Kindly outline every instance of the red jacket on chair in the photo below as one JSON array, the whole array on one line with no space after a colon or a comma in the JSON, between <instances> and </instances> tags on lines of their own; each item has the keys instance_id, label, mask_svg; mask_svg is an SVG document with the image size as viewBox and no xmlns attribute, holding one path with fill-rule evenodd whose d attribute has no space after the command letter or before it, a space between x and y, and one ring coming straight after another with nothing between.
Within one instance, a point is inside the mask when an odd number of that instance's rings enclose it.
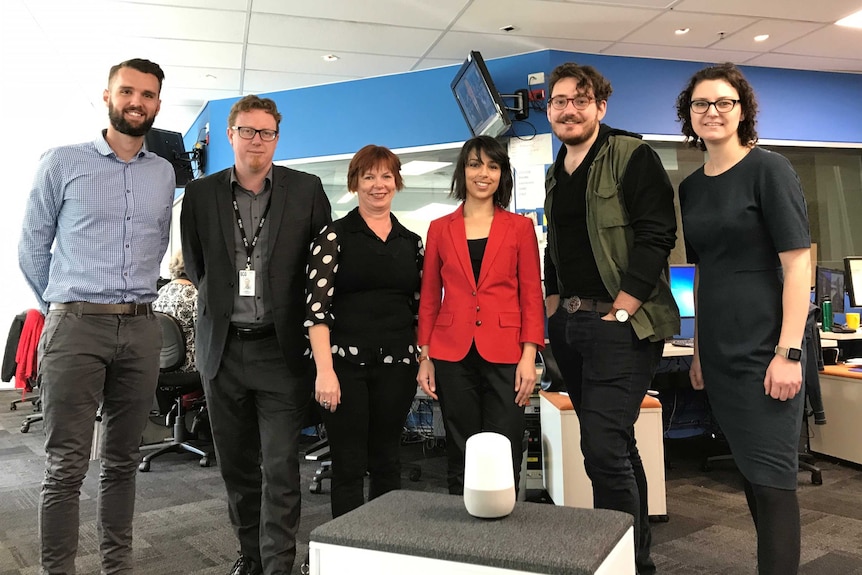
<instances>
[{"instance_id":1,"label":"red jacket on chair","mask_svg":"<svg viewBox=\"0 0 862 575\"><path fill-rule=\"evenodd\" d=\"M521 357L523 343L532 342L542 349L544 344L544 306L541 287L538 244L532 220L496 207L477 284L469 256L462 205L453 213L433 221L428 229L420 300L418 338L419 345L428 345L431 358L457 362L465 357L474 341L481 358L493 363L517 363Z\"/></svg>"}]
</instances>

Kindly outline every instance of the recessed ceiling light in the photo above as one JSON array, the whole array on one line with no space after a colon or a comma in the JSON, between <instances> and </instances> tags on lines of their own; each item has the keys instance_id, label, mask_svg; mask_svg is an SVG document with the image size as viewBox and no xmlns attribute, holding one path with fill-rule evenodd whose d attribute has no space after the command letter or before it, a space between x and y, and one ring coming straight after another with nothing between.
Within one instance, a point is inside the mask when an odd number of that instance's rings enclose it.
<instances>
[{"instance_id":1,"label":"recessed ceiling light","mask_svg":"<svg viewBox=\"0 0 862 575\"><path fill-rule=\"evenodd\" d=\"M355 196L356 195L351 192L347 192L340 198L336 201L336 204L345 204L351 202Z\"/></svg>"},{"instance_id":2,"label":"recessed ceiling light","mask_svg":"<svg viewBox=\"0 0 862 575\"><path fill-rule=\"evenodd\" d=\"M324 61L329 62L334 62L340 59L339 58L338 56L333 54L327 54L322 57Z\"/></svg>"},{"instance_id":3,"label":"recessed ceiling light","mask_svg":"<svg viewBox=\"0 0 862 575\"><path fill-rule=\"evenodd\" d=\"M755 36L754 39L755 42L763 42L767 40L770 36L769 34L761 34Z\"/></svg>"},{"instance_id":4,"label":"recessed ceiling light","mask_svg":"<svg viewBox=\"0 0 862 575\"><path fill-rule=\"evenodd\" d=\"M676 35L682 35L687 34L690 30L690 28L679 28L674 31L675 36Z\"/></svg>"},{"instance_id":5,"label":"recessed ceiling light","mask_svg":"<svg viewBox=\"0 0 862 575\"><path fill-rule=\"evenodd\" d=\"M415 160L404 164L401 168L401 172L402 176L416 176L426 174L447 166L451 165L451 162L440 162Z\"/></svg>"},{"instance_id":6,"label":"recessed ceiling light","mask_svg":"<svg viewBox=\"0 0 862 575\"><path fill-rule=\"evenodd\" d=\"M510 32L515 30L518 29L514 26L512 25L506 25L501 27L500 26L500 31L506 32Z\"/></svg>"},{"instance_id":7,"label":"recessed ceiling light","mask_svg":"<svg viewBox=\"0 0 862 575\"><path fill-rule=\"evenodd\" d=\"M834 24L841 26L858 28L862 28L862 10L857 12L839 20Z\"/></svg>"}]
</instances>

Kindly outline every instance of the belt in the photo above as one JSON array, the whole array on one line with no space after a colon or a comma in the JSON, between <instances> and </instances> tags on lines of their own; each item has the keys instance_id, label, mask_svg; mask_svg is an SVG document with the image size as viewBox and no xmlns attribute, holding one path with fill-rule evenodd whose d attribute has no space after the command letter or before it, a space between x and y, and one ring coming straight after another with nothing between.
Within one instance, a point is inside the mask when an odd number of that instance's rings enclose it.
<instances>
[{"instance_id":1,"label":"belt","mask_svg":"<svg viewBox=\"0 0 862 575\"><path fill-rule=\"evenodd\" d=\"M235 324L231 324L230 327L232 334L237 338L243 340L256 340L265 338L275 334L275 329L274 324L262 325L264 326L247 327L239 326Z\"/></svg>"},{"instance_id":2,"label":"belt","mask_svg":"<svg viewBox=\"0 0 862 575\"><path fill-rule=\"evenodd\" d=\"M577 296L563 298L560 305L569 313L574 313L578 311L591 311L606 314L610 312L613 306L612 302L608 302L585 298L581 298Z\"/></svg>"},{"instance_id":3,"label":"belt","mask_svg":"<svg viewBox=\"0 0 862 575\"><path fill-rule=\"evenodd\" d=\"M67 311L82 315L148 315L152 314L152 307L151 303L143 304L100 304L84 302L71 302L67 303L50 303L49 310Z\"/></svg>"}]
</instances>

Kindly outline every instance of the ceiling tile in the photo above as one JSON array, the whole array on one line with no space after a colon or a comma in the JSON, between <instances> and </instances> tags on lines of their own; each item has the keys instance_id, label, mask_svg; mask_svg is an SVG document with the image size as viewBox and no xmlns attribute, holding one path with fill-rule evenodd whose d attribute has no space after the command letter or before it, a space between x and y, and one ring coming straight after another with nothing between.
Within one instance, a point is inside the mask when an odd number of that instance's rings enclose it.
<instances>
[{"instance_id":1,"label":"ceiling tile","mask_svg":"<svg viewBox=\"0 0 862 575\"><path fill-rule=\"evenodd\" d=\"M680 49L673 47L638 44L616 43L606 50L602 54L622 56L634 56L647 58L668 59L712 63L725 62L744 63L757 54L741 51L729 51L712 49L688 48L684 51L685 57L681 57Z\"/></svg>"},{"instance_id":2,"label":"ceiling tile","mask_svg":"<svg viewBox=\"0 0 862 575\"><path fill-rule=\"evenodd\" d=\"M831 0L825 1L783 0L683 0L672 9L678 12L704 12L759 17L779 17L783 19L830 23L862 9L862 5L859 0Z\"/></svg>"},{"instance_id":3,"label":"ceiling tile","mask_svg":"<svg viewBox=\"0 0 862 575\"><path fill-rule=\"evenodd\" d=\"M354 52L401 56L422 56L439 36L439 32L432 30L397 27L385 25L302 18L286 16L253 14L249 30L249 43L317 49L324 53Z\"/></svg>"},{"instance_id":4,"label":"ceiling tile","mask_svg":"<svg viewBox=\"0 0 862 575\"><path fill-rule=\"evenodd\" d=\"M497 33L503 25L512 25L517 28L510 35L589 40L618 40L644 24L660 13L654 10L603 6L591 4L577 4L539 0L475 0L453 26L453 30L473 32Z\"/></svg>"},{"instance_id":5,"label":"ceiling tile","mask_svg":"<svg viewBox=\"0 0 862 575\"><path fill-rule=\"evenodd\" d=\"M862 59L823 58L819 57L771 53L756 56L749 61L749 65L780 68L814 70L840 72L862 73Z\"/></svg>"},{"instance_id":6,"label":"ceiling tile","mask_svg":"<svg viewBox=\"0 0 862 575\"><path fill-rule=\"evenodd\" d=\"M644 44L663 44L680 47L708 47L720 40L722 31L726 37L753 23L754 19L742 17L705 14L693 14L679 13L674 11L664 13L622 40L627 43ZM675 34L675 30L689 27L689 32L682 35Z\"/></svg>"},{"instance_id":7,"label":"ceiling tile","mask_svg":"<svg viewBox=\"0 0 862 575\"><path fill-rule=\"evenodd\" d=\"M571 51L596 53L607 47L610 43L586 40L552 39L499 33L495 34L487 34L452 31L444 35L428 54L429 57L458 59L463 61L471 50L479 50L485 59L501 57L541 50L552 49Z\"/></svg>"},{"instance_id":8,"label":"ceiling tile","mask_svg":"<svg viewBox=\"0 0 862 575\"><path fill-rule=\"evenodd\" d=\"M254 0L253 11L274 14L356 22L377 23L411 27L445 29L460 12L465 4L464 0L435 0L431 3L427 0L375 0L371 2L359 2L355 0L328 0L324 2L301 1L286 2L282 0Z\"/></svg>"},{"instance_id":9,"label":"ceiling tile","mask_svg":"<svg viewBox=\"0 0 862 575\"><path fill-rule=\"evenodd\" d=\"M671 8L678 0L593 0L589 0L586 2L582 2L579 0L564 0L564 1L578 4L582 3L591 4L597 4L620 7L645 7L659 9Z\"/></svg>"},{"instance_id":10,"label":"ceiling tile","mask_svg":"<svg viewBox=\"0 0 862 575\"><path fill-rule=\"evenodd\" d=\"M842 59L851 56L862 57L862 30L836 26L826 26L802 38L797 39L782 46L779 52L807 56L829 57Z\"/></svg>"},{"instance_id":11,"label":"ceiling tile","mask_svg":"<svg viewBox=\"0 0 862 575\"><path fill-rule=\"evenodd\" d=\"M342 76L332 76L323 74L278 72L266 71L248 70L245 75L243 89L246 94L253 93L258 94L319 85L345 81L354 78L346 78Z\"/></svg>"},{"instance_id":12,"label":"ceiling tile","mask_svg":"<svg viewBox=\"0 0 862 575\"><path fill-rule=\"evenodd\" d=\"M324 62L320 51L270 46L249 45L246 63L247 69L282 72L319 74L333 77L350 78L363 77L402 72L410 69L416 58L342 52L339 60L334 62Z\"/></svg>"},{"instance_id":13,"label":"ceiling tile","mask_svg":"<svg viewBox=\"0 0 862 575\"><path fill-rule=\"evenodd\" d=\"M807 22L795 22L771 19L762 19L748 26L725 38L714 46L726 50L742 50L756 52L766 52L777 49L791 41L795 40L823 27L823 24ZM762 42L755 42L754 36L768 33L769 38Z\"/></svg>"},{"instance_id":14,"label":"ceiling tile","mask_svg":"<svg viewBox=\"0 0 862 575\"><path fill-rule=\"evenodd\" d=\"M180 7L201 8L215 10L231 10L237 12L246 12L249 4L248 0L171 0L171 5ZM130 3L156 5L164 5L166 0L105 0L114 3Z\"/></svg>"}]
</instances>

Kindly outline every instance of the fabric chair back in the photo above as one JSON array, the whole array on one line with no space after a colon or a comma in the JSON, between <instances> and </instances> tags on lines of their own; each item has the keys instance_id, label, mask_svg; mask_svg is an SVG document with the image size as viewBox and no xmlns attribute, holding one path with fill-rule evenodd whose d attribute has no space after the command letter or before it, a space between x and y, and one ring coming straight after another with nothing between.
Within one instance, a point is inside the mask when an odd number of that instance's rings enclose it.
<instances>
[{"instance_id":1,"label":"fabric chair back","mask_svg":"<svg viewBox=\"0 0 862 575\"><path fill-rule=\"evenodd\" d=\"M186 356L185 341L184 335L180 324L173 316L160 312L154 312L159 321L162 332L163 341L160 356L160 369L163 373L177 370L184 364Z\"/></svg>"}]
</instances>

